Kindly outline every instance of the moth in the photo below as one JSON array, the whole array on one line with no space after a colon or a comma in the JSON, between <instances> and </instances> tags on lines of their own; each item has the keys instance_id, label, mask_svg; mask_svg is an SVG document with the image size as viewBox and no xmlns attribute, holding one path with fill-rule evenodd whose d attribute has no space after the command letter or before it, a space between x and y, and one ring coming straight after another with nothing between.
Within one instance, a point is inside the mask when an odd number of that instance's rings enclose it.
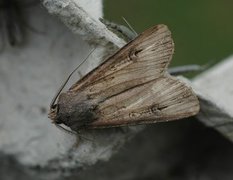
<instances>
[{"instance_id":1,"label":"moth","mask_svg":"<svg viewBox=\"0 0 233 180\"><path fill-rule=\"evenodd\" d=\"M81 130L113 127L161 122L174 120L184 118L195 115L200 111L199 102L197 97L192 90L192 89L175 77L171 76L167 70L174 51L174 44L169 30L166 25L161 24L150 28L146 30L93 70L70 87L68 91L60 94L51 104L49 116L53 123L57 125L63 124L68 127L73 131L78 132Z\"/></svg>"}]
</instances>

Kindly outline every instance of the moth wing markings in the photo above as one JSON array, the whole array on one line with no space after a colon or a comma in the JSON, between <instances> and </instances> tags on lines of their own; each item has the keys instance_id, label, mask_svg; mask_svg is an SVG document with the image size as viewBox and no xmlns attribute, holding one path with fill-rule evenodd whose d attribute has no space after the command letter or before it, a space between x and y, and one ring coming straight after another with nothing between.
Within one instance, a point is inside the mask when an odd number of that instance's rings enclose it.
<instances>
[{"instance_id":1,"label":"moth wing markings","mask_svg":"<svg viewBox=\"0 0 233 180\"><path fill-rule=\"evenodd\" d=\"M145 31L135 39L126 45L122 48L115 54L95 69L89 73L82 79L75 84L70 88L70 91L85 91L86 93L94 98L98 97L104 99L115 94L122 92L135 86L141 84L148 82L161 76L164 74L171 59L174 50L174 46L170 31L168 30L167 26L163 25L157 25Z\"/></svg>"},{"instance_id":2,"label":"moth wing markings","mask_svg":"<svg viewBox=\"0 0 233 180\"><path fill-rule=\"evenodd\" d=\"M199 103L197 98L190 87L188 87L182 82L177 79L170 76L169 74L165 76L157 79L140 86L136 87L112 97L101 103L98 110L99 114L99 119L90 124L89 128L101 128L115 126L122 126L127 124L130 125L143 123L153 123L161 121L167 121L174 120L191 116L197 114L199 111Z\"/></svg>"}]
</instances>

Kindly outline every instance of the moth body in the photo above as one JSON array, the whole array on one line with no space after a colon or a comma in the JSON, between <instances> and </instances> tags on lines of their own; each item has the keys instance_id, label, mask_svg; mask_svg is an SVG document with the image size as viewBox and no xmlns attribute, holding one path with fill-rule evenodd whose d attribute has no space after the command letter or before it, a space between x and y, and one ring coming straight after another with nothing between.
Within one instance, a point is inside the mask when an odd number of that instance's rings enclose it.
<instances>
[{"instance_id":1,"label":"moth body","mask_svg":"<svg viewBox=\"0 0 233 180\"><path fill-rule=\"evenodd\" d=\"M96 115L95 110L98 106L94 104L92 100L88 99L86 95L80 94L76 94L68 92L64 93L62 93L59 97L58 102L53 109L52 113L50 115L54 123L59 124L63 124L71 128L71 130L78 132L79 130L87 128L89 123L94 122L97 118L97 113Z\"/></svg>"},{"instance_id":2,"label":"moth body","mask_svg":"<svg viewBox=\"0 0 233 180\"><path fill-rule=\"evenodd\" d=\"M58 98L57 103L53 102L50 108L50 112L49 116L55 124L63 124L71 128L72 130L77 132L82 129L104 128L111 127L142 124L169 121L189 117L197 114L200 108L198 99L190 87L175 77L168 74L167 69L172 57L174 50L174 44L167 26L163 25L157 25L145 31L132 41L127 44L112 56L73 85L70 88L67 92L61 94Z\"/></svg>"}]
</instances>

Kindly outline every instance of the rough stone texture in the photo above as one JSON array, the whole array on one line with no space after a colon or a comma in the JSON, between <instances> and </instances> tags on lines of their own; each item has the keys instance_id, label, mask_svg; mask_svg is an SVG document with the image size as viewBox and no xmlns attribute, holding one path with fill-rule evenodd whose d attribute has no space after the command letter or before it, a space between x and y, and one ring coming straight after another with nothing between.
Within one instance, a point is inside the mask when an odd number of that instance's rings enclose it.
<instances>
[{"instance_id":1,"label":"rough stone texture","mask_svg":"<svg viewBox=\"0 0 233 180\"><path fill-rule=\"evenodd\" d=\"M94 8L95 10L96 4L97 3L92 0L85 4L91 4L91 8L83 6L83 5L84 4L77 0L44 0L43 3L50 13L59 17L69 28L73 33L78 34L85 40L92 44L101 45L105 47L105 49L112 53L112 50L115 50L121 47L125 44L125 41L121 39L113 33L107 29L107 28L104 24L99 21L99 16L97 16L93 13L92 12Z\"/></svg>"},{"instance_id":2,"label":"rough stone texture","mask_svg":"<svg viewBox=\"0 0 233 180\"><path fill-rule=\"evenodd\" d=\"M0 121L0 148L1 152L9 155L13 155L16 160L25 165L34 166L44 166L48 164L49 160L53 160L58 157L63 157L74 145L77 138L62 132L49 122L47 115L48 106L52 98L63 81L75 66L87 56L91 49L81 38L73 34L56 18L49 15L42 5L36 5L27 9L27 14L32 15L29 24L40 32L35 32L29 29L27 31L28 41L25 46L19 47L14 47L6 46L0 55L0 112L1 116ZM102 60L99 56L101 54L101 50L98 51L92 55L86 63L80 70L82 74L91 69ZM88 3L82 0L82 5L90 11L90 9L95 17L102 17L102 2ZM79 74L75 74L73 80L79 78Z\"/></svg>"},{"instance_id":3,"label":"rough stone texture","mask_svg":"<svg viewBox=\"0 0 233 180\"><path fill-rule=\"evenodd\" d=\"M91 139L88 141L83 141L77 146L77 142L79 138L64 132L54 126L47 117L47 111L51 100L61 84L72 70L83 60L92 49L78 36L71 33L69 29L62 24L56 17L50 16L42 5L36 5L27 9L26 12L30 18L29 25L39 32L35 32L28 28L27 33L28 40L24 46L14 47L6 46L1 53L0 60L0 111L1 115L0 122L0 151L3 161L7 168L11 168L17 170L22 164L21 172L27 175L34 172L38 172L35 168L39 167L43 169L39 177L44 174L48 179L50 171L53 178L58 177L66 168L70 172L75 169L94 164L99 160L108 160L115 151L135 132L142 128L135 128L115 129L94 132L82 133L83 139ZM67 87L79 78L79 74L84 74L98 64L102 59L101 57L103 48L98 48L95 52L89 59L74 76L71 80ZM78 1L79 5L88 12L92 14L96 19L102 16L102 2L82 1ZM10 162L15 162L12 167ZM8 172L4 170L1 172Z\"/></svg>"}]
</instances>

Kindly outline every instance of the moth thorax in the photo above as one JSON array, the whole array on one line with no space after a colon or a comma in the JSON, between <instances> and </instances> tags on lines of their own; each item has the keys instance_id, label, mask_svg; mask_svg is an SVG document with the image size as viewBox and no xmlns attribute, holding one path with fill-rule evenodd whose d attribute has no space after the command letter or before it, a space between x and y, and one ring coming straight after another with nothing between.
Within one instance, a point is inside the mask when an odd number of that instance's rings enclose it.
<instances>
[{"instance_id":1,"label":"moth thorax","mask_svg":"<svg viewBox=\"0 0 233 180\"><path fill-rule=\"evenodd\" d=\"M73 94L63 93L59 98L57 105L57 109L55 117L55 123L59 124L63 124L71 128L72 130L77 131L85 127L86 127L92 122L97 119L96 109L97 107L91 100L85 97L81 96L81 94Z\"/></svg>"}]
</instances>

